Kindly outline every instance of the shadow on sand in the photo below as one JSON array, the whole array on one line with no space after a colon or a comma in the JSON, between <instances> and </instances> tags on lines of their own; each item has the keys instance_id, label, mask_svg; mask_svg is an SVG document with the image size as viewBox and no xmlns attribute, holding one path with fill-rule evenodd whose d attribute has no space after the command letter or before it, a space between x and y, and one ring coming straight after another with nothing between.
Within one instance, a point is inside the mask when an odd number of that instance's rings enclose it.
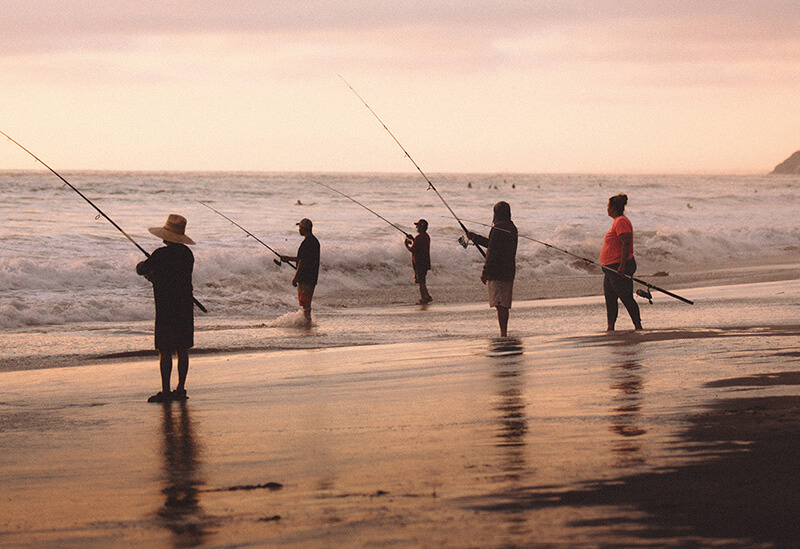
<instances>
[{"instance_id":1,"label":"shadow on sand","mask_svg":"<svg viewBox=\"0 0 800 549\"><path fill-rule=\"evenodd\" d=\"M209 534L210 521L203 511L200 505L198 488L201 484L199 448L194 431L188 406L185 401L164 403L162 427L163 441L163 487L162 492L166 497L163 505L157 512L160 524L171 532L173 545L177 547L190 547L202 545L206 541Z\"/></svg>"},{"instance_id":2,"label":"shadow on sand","mask_svg":"<svg viewBox=\"0 0 800 549\"><path fill-rule=\"evenodd\" d=\"M571 521L567 527L590 529L600 545L613 545L621 540L634 545L704 546L749 547L757 546L796 547L800 538L800 473L797 466L800 456L800 396L779 396L759 398L722 399L710 405L706 411L689 418L688 425L679 435L681 442L676 448L681 455L696 459L671 469L624 476L610 481L590 482L578 487L531 486L514 488L473 501L470 508L514 516L525 511L565 508L605 508L604 518ZM621 394L636 393L636 366L632 364L620 380ZM797 383L794 374L773 374L768 376L773 385ZM631 508L640 512L632 516Z\"/></svg>"}]
</instances>

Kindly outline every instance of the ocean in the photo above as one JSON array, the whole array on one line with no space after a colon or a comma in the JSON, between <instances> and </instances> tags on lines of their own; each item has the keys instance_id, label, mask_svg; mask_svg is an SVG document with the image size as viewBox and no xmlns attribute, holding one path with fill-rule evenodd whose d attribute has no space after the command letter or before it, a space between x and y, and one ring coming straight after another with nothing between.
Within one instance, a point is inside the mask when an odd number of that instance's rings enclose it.
<instances>
[{"instance_id":1,"label":"ocean","mask_svg":"<svg viewBox=\"0 0 800 549\"><path fill-rule=\"evenodd\" d=\"M459 246L460 227L419 174L61 172L69 180L144 248L151 251L161 244L146 228L162 225L171 212L188 218L187 233L195 242L194 293L210 313L196 312L196 352L315 348L449 338L470 338L492 326L491 312L458 295L483 296L478 277L483 259L476 250ZM634 225L638 276L751 265L797 262L800 239L800 178L793 176L454 174L428 174L439 192L471 230L487 234L494 202L508 200L521 235L534 238L595 261L611 221L605 213L607 198L622 191L630 196L626 213ZM144 255L78 195L48 171L0 171L0 359L0 371L77 364L89 358L143 356L152 353L153 300L150 284L133 270ZM294 255L301 240L295 222L310 217L322 248L322 263L315 303L316 326L310 333L297 329L297 301L290 267L276 265L270 251L197 201L205 201L281 253ZM565 280L586 280L600 291L601 277L575 258L521 238L517 257L518 280L546 291ZM428 281L441 314L426 321L412 304L418 297L402 235L395 227L314 181L325 183L352 197L410 233L417 218L429 220L433 269ZM553 311L538 325L525 327L531 333L552 330ZM577 322L575 315L564 314L558 330ZM489 320L477 327L466 321L473 314ZM669 285L670 278L652 278L653 283Z\"/></svg>"}]
</instances>

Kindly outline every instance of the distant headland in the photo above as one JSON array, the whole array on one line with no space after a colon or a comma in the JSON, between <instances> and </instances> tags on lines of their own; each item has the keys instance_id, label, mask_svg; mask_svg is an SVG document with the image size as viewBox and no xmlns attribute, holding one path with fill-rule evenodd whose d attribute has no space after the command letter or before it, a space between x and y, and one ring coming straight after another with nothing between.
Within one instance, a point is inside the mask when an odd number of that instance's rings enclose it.
<instances>
[{"instance_id":1,"label":"distant headland","mask_svg":"<svg viewBox=\"0 0 800 549\"><path fill-rule=\"evenodd\" d=\"M800 151L795 151L791 156L781 163L777 165L771 173L774 174L800 174Z\"/></svg>"}]
</instances>

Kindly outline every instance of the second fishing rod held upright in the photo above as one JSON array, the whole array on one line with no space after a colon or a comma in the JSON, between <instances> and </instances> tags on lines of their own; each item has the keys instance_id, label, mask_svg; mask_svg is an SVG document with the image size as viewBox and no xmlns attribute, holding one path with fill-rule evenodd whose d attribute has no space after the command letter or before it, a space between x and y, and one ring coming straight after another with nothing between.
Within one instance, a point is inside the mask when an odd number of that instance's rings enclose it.
<instances>
[{"instance_id":1,"label":"second fishing rod held upright","mask_svg":"<svg viewBox=\"0 0 800 549\"><path fill-rule=\"evenodd\" d=\"M428 177L422 170L417 163L411 156L405 148L377 114L354 88L340 75L338 76L358 98L389 134L405 155L412 163L428 184L428 188L433 190L460 226L466 235L469 232L461 220L439 192ZM483 257L486 257L486 254L482 247L476 244L476 247Z\"/></svg>"}]
</instances>

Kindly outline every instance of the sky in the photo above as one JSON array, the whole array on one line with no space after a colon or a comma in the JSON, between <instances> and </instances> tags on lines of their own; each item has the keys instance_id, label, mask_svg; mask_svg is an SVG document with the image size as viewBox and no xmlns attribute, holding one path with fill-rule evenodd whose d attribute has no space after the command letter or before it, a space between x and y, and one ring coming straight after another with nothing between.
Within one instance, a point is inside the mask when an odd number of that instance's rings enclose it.
<instances>
[{"instance_id":1,"label":"sky","mask_svg":"<svg viewBox=\"0 0 800 549\"><path fill-rule=\"evenodd\" d=\"M800 2L764 0L651 1L647 0L398 0L286 0L0 0L0 127L56 169L124 170L325 171L414 172L415 167L339 76L347 80L369 104L425 172L558 173L766 173L800 147ZM0 169L35 169L31 158L4 139L0 142Z\"/></svg>"}]
</instances>

